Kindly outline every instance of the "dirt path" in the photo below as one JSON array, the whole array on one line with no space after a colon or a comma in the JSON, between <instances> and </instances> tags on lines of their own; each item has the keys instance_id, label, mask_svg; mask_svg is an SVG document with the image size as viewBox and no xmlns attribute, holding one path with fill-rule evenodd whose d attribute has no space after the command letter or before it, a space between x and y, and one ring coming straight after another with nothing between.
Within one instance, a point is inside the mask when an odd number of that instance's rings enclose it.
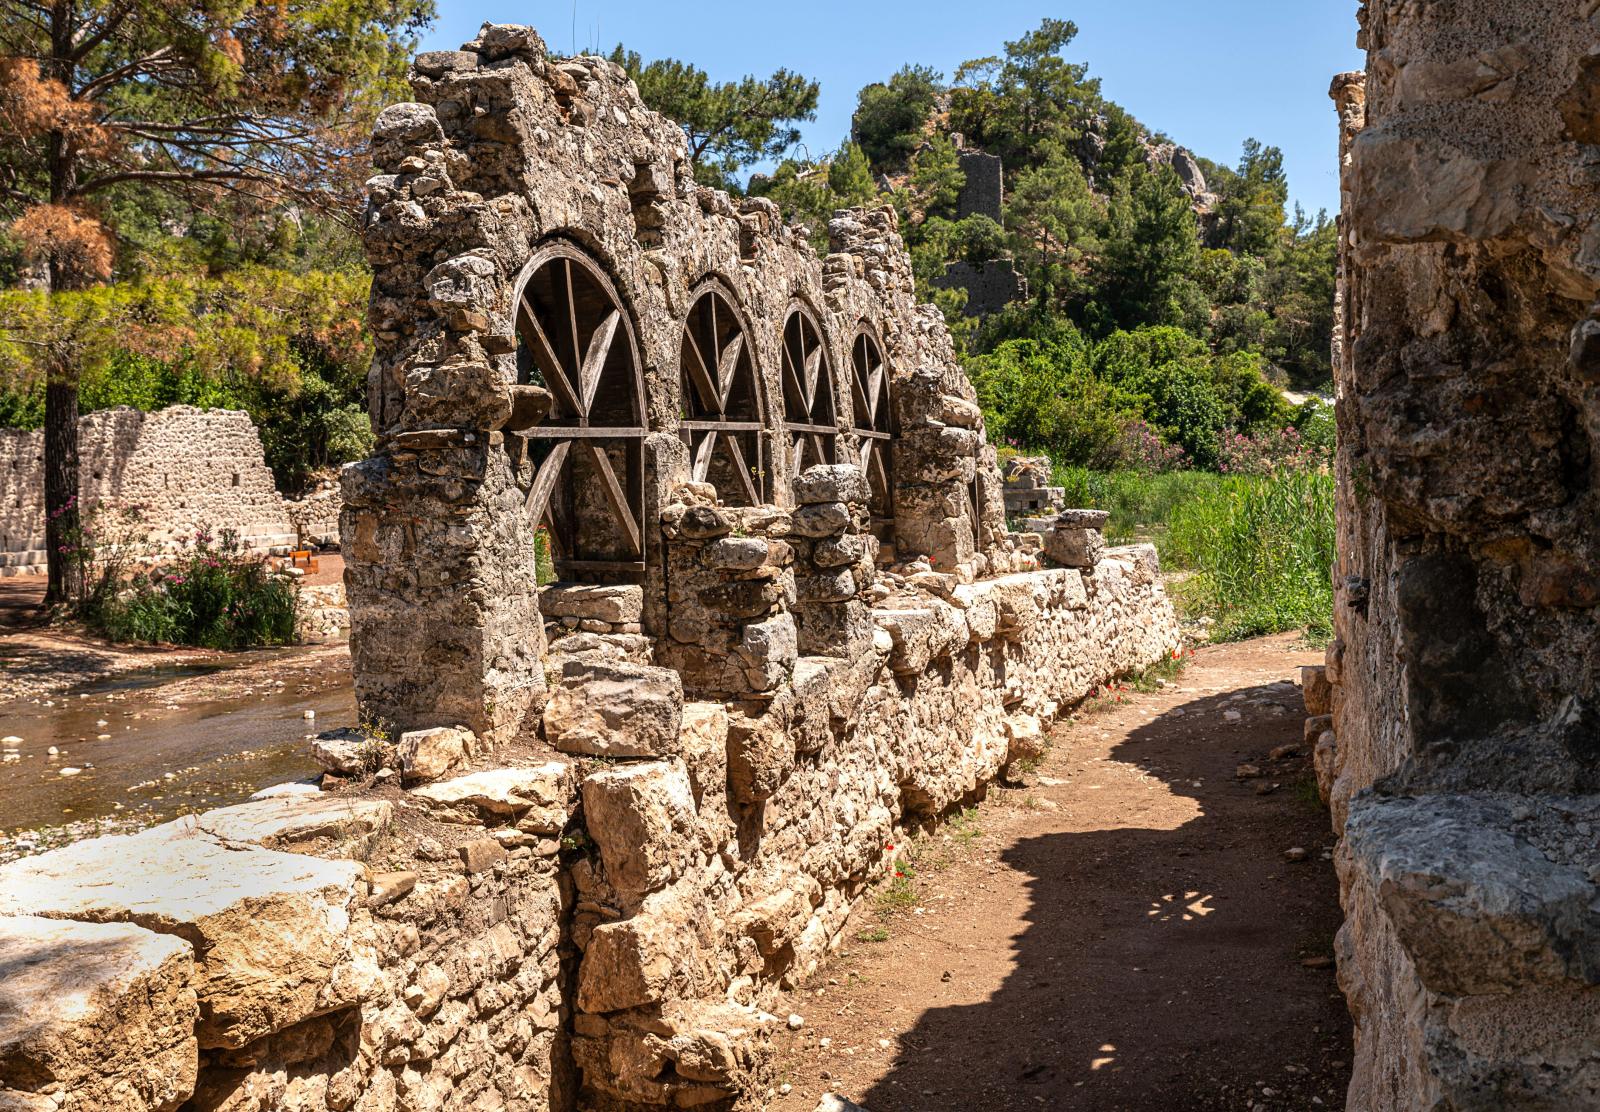
<instances>
[{"instance_id":1,"label":"dirt path","mask_svg":"<svg viewBox=\"0 0 1600 1112\"><path fill-rule=\"evenodd\" d=\"M781 1112L810 1112L830 1088L876 1112L1054 1109L1087 1112L1338 1108L1348 1079L1350 1025L1331 968L1333 935L1340 921L1327 815L1316 802L1306 758L1268 759L1273 748L1301 741L1303 711L1295 678L1298 665L1319 661L1288 636L1199 650L1182 678L1151 694L1128 693L1059 727L1034 787L992 794L984 806L907 848L911 876L892 880L856 915L843 950L788 1002L805 1024L779 1039L780 1094L771 1105ZM1236 779L1237 765L1258 764L1262 779ZM1293 846L1308 851L1299 864L1285 857Z\"/></svg>"}]
</instances>

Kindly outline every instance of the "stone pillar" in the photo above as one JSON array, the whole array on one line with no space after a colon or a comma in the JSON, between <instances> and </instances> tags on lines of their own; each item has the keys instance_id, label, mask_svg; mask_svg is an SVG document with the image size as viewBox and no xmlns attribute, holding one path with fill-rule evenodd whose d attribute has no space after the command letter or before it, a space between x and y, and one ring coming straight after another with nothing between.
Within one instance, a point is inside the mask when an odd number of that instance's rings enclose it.
<instances>
[{"instance_id":1,"label":"stone pillar","mask_svg":"<svg viewBox=\"0 0 1600 1112\"><path fill-rule=\"evenodd\" d=\"M408 730L464 724L490 745L535 730L546 690L540 659L545 643L537 596L533 532L520 510L522 499L497 433L414 434L396 437L385 454L344 469L341 525L352 626L350 643L357 698L363 717L396 736Z\"/></svg>"},{"instance_id":2,"label":"stone pillar","mask_svg":"<svg viewBox=\"0 0 1600 1112\"><path fill-rule=\"evenodd\" d=\"M1336 81L1346 159L1341 245L1342 305L1336 356L1340 440L1335 642L1327 657L1334 735L1317 753L1341 840L1337 857L1347 918L1338 940L1339 978L1355 1019L1356 1049L1349 1107L1367 1112L1424 1108L1538 1109L1600 1107L1594 1047L1600 1046L1600 794L1600 624L1600 489L1595 472L1600 421L1590 311L1600 290L1596 22L1593 5L1463 0L1442 6L1372 0L1361 13L1369 77Z\"/></svg>"},{"instance_id":3,"label":"stone pillar","mask_svg":"<svg viewBox=\"0 0 1600 1112\"><path fill-rule=\"evenodd\" d=\"M873 629L863 594L875 581L878 540L869 532L867 476L858 468L848 465L822 465L809 468L793 482L796 509L791 522L789 541L795 552L799 647L802 654L852 657L870 643Z\"/></svg>"},{"instance_id":4,"label":"stone pillar","mask_svg":"<svg viewBox=\"0 0 1600 1112\"><path fill-rule=\"evenodd\" d=\"M690 699L762 699L772 697L790 676L798 653L796 624L791 610L795 596L794 553L786 538L790 515L775 507L721 507L709 485L682 484L661 519L665 547L667 628L656 644L656 660L680 673Z\"/></svg>"}]
</instances>

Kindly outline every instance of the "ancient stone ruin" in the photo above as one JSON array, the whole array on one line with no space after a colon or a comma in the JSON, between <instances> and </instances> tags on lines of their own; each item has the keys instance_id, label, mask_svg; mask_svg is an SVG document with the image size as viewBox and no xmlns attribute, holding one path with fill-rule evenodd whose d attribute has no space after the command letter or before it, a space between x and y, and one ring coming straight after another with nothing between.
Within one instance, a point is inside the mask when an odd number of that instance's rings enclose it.
<instances>
[{"instance_id":1,"label":"ancient stone ruin","mask_svg":"<svg viewBox=\"0 0 1600 1112\"><path fill-rule=\"evenodd\" d=\"M1062 515L1042 535L1008 530L995 452L938 310L919 305L892 209L837 214L825 259L772 206L696 186L681 129L645 108L622 69L598 57L555 62L530 28L488 25L464 49L417 58L414 103L391 106L378 120L366 223L377 347L369 394L378 454L345 472L343 521L356 686L366 728L319 738L325 791L303 784L127 838L92 841L0 868L0 965L20 971L0 986L0 1107L327 1110L760 1108L771 1085L765 1051L779 992L803 979L837 943L850 911L894 868L896 844L1001 778L1025 780L1052 720L1110 679L1170 656L1180 639L1151 548L1105 549L1102 514Z\"/></svg>"},{"instance_id":2,"label":"ancient stone ruin","mask_svg":"<svg viewBox=\"0 0 1600 1112\"><path fill-rule=\"evenodd\" d=\"M176 406L150 414L124 407L84 415L80 420L80 504L90 513L103 508L102 528L120 537L120 512L137 507L142 520L139 532L158 548L171 548L180 539L192 542L196 530L233 531L246 548L283 551L297 542L297 529L267 467L259 435L244 412ZM43 492L43 433L0 430L0 575L43 572L45 564L45 516Z\"/></svg>"},{"instance_id":3,"label":"ancient stone ruin","mask_svg":"<svg viewBox=\"0 0 1600 1112\"><path fill-rule=\"evenodd\" d=\"M1150 549L1105 549L1103 513L1064 510L1039 533L1010 532L994 455L937 313L917 305L891 212L839 214L824 260L771 207L695 186L679 130L643 107L623 72L597 57L554 62L530 29L487 25L472 44L417 59L416 98L380 117L367 234L374 264L372 412L379 454L347 472L345 518L357 686L369 729L318 739L328 778L132 836L93 841L0 868L0 1108L37 1110L727 1109L762 1106L776 995L817 967L905 834L1002 779L1024 777L1050 719L1107 678L1170 653L1178 638ZM1593 415L1600 354L1599 5L1372 0L1362 13L1369 71L1336 80L1345 178L1336 366L1340 431L1336 641L1304 681L1318 782L1332 813L1346 920L1336 948L1356 1033L1351 1110L1600 1108L1600 764L1595 615L1600 596Z\"/></svg>"},{"instance_id":4,"label":"ancient stone ruin","mask_svg":"<svg viewBox=\"0 0 1600 1112\"><path fill-rule=\"evenodd\" d=\"M1362 13L1368 71L1335 80L1344 161L1340 312L1336 357L1340 441L1336 632L1325 671L1307 677L1310 724L1321 785L1343 838L1337 859L1347 919L1338 942L1339 976L1357 1026L1350 1109L1592 1109L1600 1106L1600 681L1595 661L1600 565L1595 449L1600 330L1593 307L1600 292L1600 65L1597 4L1370 1Z\"/></svg>"},{"instance_id":5,"label":"ancient stone ruin","mask_svg":"<svg viewBox=\"0 0 1600 1112\"><path fill-rule=\"evenodd\" d=\"M945 273L932 281L939 288L964 290L968 296L962 312L969 317L982 318L998 313L1027 295L1027 283L1011 259L1000 258L977 261L959 260L946 265ZM957 199L957 219L983 215L999 226L1004 222L1003 162L999 156L976 150L963 150L958 161L964 178Z\"/></svg>"}]
</instances>

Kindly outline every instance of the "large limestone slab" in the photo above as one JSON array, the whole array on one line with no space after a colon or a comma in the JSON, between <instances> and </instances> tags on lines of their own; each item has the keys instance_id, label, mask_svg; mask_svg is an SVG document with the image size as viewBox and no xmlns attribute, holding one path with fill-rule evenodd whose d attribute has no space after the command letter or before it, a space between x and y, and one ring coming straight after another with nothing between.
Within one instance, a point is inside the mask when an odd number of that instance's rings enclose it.
<instances>
[{"instance_id":1,"label":"large limestone slab","mask_svg":"<svg viewBox=\"0 0 1600 1112\"><path fill-rule=\"evenodd\" d=\"M200 830L224 841L252 844L271 849L294 850L311 845L333 843L343 855L364 857L374 839L388 829L393 819L393 804L385 800L352 798L315 793L274 795L255 801L205 812L197 819Z\"/></svg>"},{"instance_id":2,"label":"large limestone slab","mask_svg":"<svg viewBox=\"0 0 1600 1112\"><path fill-rule=\"evenodd\" d=\"M1600 889L1590 876L1600 874L1600 851L1592 837L1574 838L1565 827L1600 823L1600 798L1562 801L1525 799L1516 796L1447 794L1392 798L1368 794L1352 802L1342 851L1366 874L1423 984L1433 991L1460 996L1510 993L1534 984L1591 986L1600 984Z\"/></svg>"},{"instance_id":3,"label":"large limestone slab","mask_svg":"<svg viewBox=\"0 0 1600 1112\"><path fill-rule=\"evenodd\" d=\"M364 893L363 866L351 860L334 861L226 842L206 833L194 817L128 836L95 839L0 867L0 915L33 915L95 923L130 923L191 942L199 957L198 992L200 1015L197 1031L200 1047L238 1047L303 1020L356 1004L372 987L377 970L351 930L350 909Z\"/></svg>"},{"instance_id":4,"label":"large limestone slab","mask_svg":"<svg viewBox=\"0 0 1600 1112\"><path fill-rule=\"evenodd\" d=\"M0 1108L59 1107L64 1112L167 1112L183 1103L194 1091L198 1055L195 1034L194 952L188 942L128 924L87 924L27 916L0 918Z\"/></svg>"}]
</instances>

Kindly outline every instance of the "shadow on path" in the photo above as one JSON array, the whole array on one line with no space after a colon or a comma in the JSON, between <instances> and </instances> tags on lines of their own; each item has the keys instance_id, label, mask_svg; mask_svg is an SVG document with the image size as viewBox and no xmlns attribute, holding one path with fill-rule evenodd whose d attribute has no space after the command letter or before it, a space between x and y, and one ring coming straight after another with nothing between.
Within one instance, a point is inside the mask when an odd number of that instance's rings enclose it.
<instances>
[{"instance_id":1,"label":"shadow on path","mask_svg":"<svg viewBox=\"0 0 1600 1112\"><path fill-rule=\"evenodd\" d=\"M985 1002L938 1005L936 985L919 1020L901 1035L892 1067L859 1098L871 1112L1042 1108L1069 1110L1305 1109L1342 1107L1350 1057L1349 1022L1330 969L1313 967L1330 952L1340 917L1335 876L1322 851L1331 844L1326 814L1306 796L1309 768L1303 757L1269 763L1269 750L1301 739L1298 691L1292 684L1271 684L1189 701L1129 730L1107 749L1084 736L1123 728L1095 716L1078 725L1051 756L1045 775L1072 777L1037 790L1062 808L1039 825L1068 831L1023 835L1000 853L999 862L1024 876L1028 904L1004 982ZM1268 777L1242 783L1233 776L1242 759L1260 763ZM942 979L959 981L964 947L953 945L941 959L958 967ZM1295 865L1284 858L1289 846L1307 847L1310 859ZM1114 788L1131 805L1106 815ZM993 925L991 949L1009 944Z\"/></svg>"}]
</instances>

